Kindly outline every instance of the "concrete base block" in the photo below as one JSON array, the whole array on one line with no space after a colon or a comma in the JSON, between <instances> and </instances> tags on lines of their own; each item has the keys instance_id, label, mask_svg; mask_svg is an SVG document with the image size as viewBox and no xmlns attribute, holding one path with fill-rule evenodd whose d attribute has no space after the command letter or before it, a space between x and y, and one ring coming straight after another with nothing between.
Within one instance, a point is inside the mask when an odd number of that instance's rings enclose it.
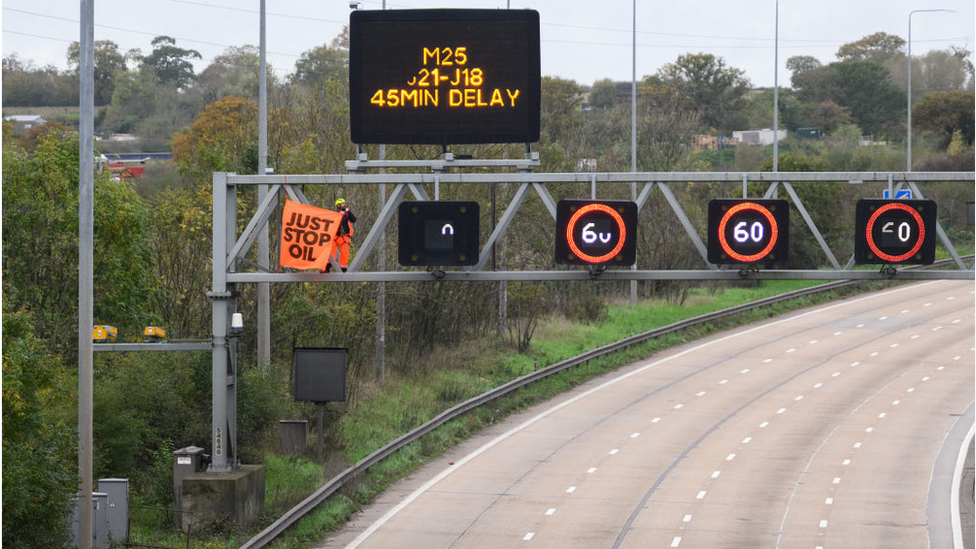
<instances>
[{"instance_id":1,"label":"concrete base block","mask_svg":"<svg viewBox=\"0 0 976 549\"><path fill-rule=\"evenodd\" d=\"M182 482L181 506L184 513L178 513L180 526L185 532L192 522L193 530L205 527L209 524L231 521L240 525L247 525L259 517L263 512L265 497L265 465L242 465L229 472L201 472L186 476Z\"/></svg>"}]
</instances>

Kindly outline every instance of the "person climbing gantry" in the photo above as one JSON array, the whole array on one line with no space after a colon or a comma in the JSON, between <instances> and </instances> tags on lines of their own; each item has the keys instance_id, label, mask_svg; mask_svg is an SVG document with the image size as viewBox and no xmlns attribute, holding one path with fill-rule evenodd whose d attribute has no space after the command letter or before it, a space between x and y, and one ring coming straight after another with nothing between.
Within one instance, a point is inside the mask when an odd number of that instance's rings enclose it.
<instances>
[{"instance_id":1,"label":"person climbing gantry","mask_svg":"<svg viewBox=\"0 0 976 549\"><path fill-rule=\"evenodd\" d=\"M350 243L354 232L354 227L353 225L356 221L356 217L343 198L338 198L335 203L336 211L342 214L342 217L336 237L336 257L342 272L346 272L348 267Z\"/></svg>"}]
</instances>

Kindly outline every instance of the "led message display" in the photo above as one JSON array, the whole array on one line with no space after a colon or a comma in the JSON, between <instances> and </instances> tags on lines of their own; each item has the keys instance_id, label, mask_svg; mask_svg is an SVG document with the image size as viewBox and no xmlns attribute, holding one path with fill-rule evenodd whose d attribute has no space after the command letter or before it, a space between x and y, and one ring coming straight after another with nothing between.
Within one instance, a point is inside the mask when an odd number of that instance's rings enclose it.
<instances>
[{"instance_id":1,"label":"led message display","mask_svg":"<svg viewBox=\"0 0 976 549\"><path fill-rule=\"evenodd\" d=\"M539 139L540 79L539 14L532 10L478 10L432 9L428 10L397 10L353 11L350 17L350 106L351 140L356 143L455 144L475 143L535 142Z\"/></svg>"}]
</instances>

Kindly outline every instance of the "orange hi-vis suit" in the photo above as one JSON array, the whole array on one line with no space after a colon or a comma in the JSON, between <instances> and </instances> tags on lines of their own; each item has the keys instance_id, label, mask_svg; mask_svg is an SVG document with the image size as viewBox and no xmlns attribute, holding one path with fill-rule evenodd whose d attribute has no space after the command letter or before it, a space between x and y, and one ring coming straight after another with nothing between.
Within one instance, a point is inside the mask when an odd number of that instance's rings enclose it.
<instances>
[{"instance_id":1,"label":"orange hi-vis suit","mask_svg":"<svg viewBox=\"0 0 976 549\"><path fill-rule=\"evenodd\" d=\"M336 203L337 211L343 214L335 241L336 249L336 255L341 269L344 273L348 266L351 238L354 233L354 229L353 225L356 221L356 217L352 211L345 205L345 200L340 198Z\"/></svg>"}]
</instances>

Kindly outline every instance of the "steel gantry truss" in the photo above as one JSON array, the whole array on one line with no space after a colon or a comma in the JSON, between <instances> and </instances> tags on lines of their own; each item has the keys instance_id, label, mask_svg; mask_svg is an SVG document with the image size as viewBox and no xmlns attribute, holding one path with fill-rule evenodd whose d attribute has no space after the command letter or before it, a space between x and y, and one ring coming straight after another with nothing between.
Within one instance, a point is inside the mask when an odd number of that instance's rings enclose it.
<instances>
[{"instance_id":1,"label":"steel gantry truss","mask_svg":"<svg viewBox=\"0 0 976 549\"><path fill-rule=\"evenodd\" d=\"M528 152L523 160L456 160L449 153L434 161L370 161L363 156L347 163L348 174L324 175L240 175L216 172L213 177L213 287L209 295L213 303L213 445L211 470L220 471L236 467L236 340L230 334L230 321L236 307L236 283L336 282L515 281L630 280L853 279L873 280L898 279L974 279L974 268L963 261L942 227L937 225L937 237L951 257L954 268L900 270L854 269L853 257L843 263L825 239L795 190L798 186L824 182L864 185L867 193L877 196L886 188L893 197L899 190L910 190L915 198L924 198L919 182L958 182L972 189L976 178L971 172L811 172L799 173L741 172L531 173L539 164L537 153ZM528 197L537 195L555 221L557 204L549 188L566 184L589 184L589 198L595 199L617 185L635 185L638 211L658 192L664 198L702 259L701 269L667 270L568 268L553 270L487 270L494 246L500 243ZM742 197L747 197L749 183L765 185L764 199L785 192L823 252L831 268L819 270L721 268L707 262L707 250L700 231L682 209L674 188L696 182L742 184ZM393 185L345 272L272 272L245 258L278 207L280 195L308 205L302 186ZM471 267L372 271L364 267L380 246L400 203L412 197L417 200L440 200L441 185L463 185L506 184L515 190L488 238L482 244L477 264ZM240 187L269 184L269 192L263 197L241 233L237 234L237 192ZM368 172L389 169L423 169L433 173L395 174ZM456 171L471 168L510 169L509 173L463 173Z\"/></svg>"}]
</instances>

